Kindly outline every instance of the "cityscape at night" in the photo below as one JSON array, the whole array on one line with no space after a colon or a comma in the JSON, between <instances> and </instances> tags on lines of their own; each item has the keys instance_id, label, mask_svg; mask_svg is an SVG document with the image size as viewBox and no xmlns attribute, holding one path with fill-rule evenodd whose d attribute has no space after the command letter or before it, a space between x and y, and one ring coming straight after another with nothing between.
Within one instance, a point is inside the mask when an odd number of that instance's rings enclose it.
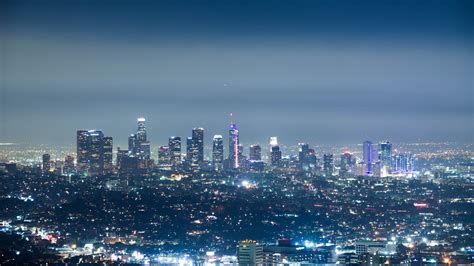
<instances>
[{"instance_id":1,"label":"cityscape at night","mask_svg":"<svg viewBox=\"0 0 474 266\"><path fill-rule=\"evenodd\" d=\"M474 1L465 0L366 0L362 1L322 0L234 0L122 0L114 1L4 0L0 6L0 265L252 265L265 266L358 265L474 265L474 74Z\"/></svg>"}]
</instances>

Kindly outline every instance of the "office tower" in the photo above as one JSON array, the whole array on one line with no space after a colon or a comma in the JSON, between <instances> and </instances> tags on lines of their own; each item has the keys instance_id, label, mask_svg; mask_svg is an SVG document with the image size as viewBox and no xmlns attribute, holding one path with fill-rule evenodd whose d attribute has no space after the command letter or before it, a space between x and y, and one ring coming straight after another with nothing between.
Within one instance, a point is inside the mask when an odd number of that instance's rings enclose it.
<instances>
[{"instance_id":1,"label":"office tower","mask_svg":"<svg viewBox=\"0 0 474 266\"><path fill-rule=\"evenodd\" d=\"M169 138L168 144L170 151L171 163L173 167L176 167L180 165L181 163L181 138L179 137L173 136Z\"/></svg>"},{"instance_id":2,"label":"office tower","mask_svg":"<svg viewBox=\"0 0 474 266\"><path fill-rule=\"evenodd\" d=\"M364 141L363 146L363 157L364 175L368 175L369 176L373 175L373 167L377 160L377 154L375 150L371 141Z\"/></svg>"},{"instance_id":3,"label":"office tower","mask_svg":"<svg viewBox=\"0 0 474 266\"><path fill-rule=\"evenodd\" d=\"M147 140L147 135L145 121L146 121L145 118L138 118L137 121L137 134L136 134L138 142L141 143L146 142Z\"/></svg>"},{"instance_id":4,"label":"office tower","mask_svg":"<svg viewBox=\"0 0 474 266\"><path fill-rule=\"evenodd\" d=\"M89 130L88 133L89 138L88 155L88 162L89 174L93 176L99 175L103 173L104 167L104 150L103 152L104 144L104 136L101 130Z\"/></svg>"},{"instance_id":5,"label":"office tower","mask_svg":"<svg viewBox=\"0 0 474 266\"><path fill-rule=\"evenodd\" d=\"M271 155L270 157L271 161L271 165L274 166L279 166L281 162L282 154L278 145L276 145L271 147Z\"/></svg>"},{"instance_id":6,"label":"office tower","mask_svg":"<svg viewBox=\"0 0 474 266\"><path fill-rule=\"evenodd\" d=\"M193 141L192 137L187 137L186 142L186 162L189 164L191 164L192 159L193 147Z\"/></svg>"},{"instance_id":7,"label":"office tower","mask_svg":"<svg viewBox=\"0 0 474 266\"><path fill-rule=\"evenodd\" d=\"M112 145L112 138L105 137L101 130L77 130L77 149L78 165L78 169L81 174L86 174L95 176L100 175L104 173L105 156L104 155L104 146L108 153Z\"/></svg>"},{"instance_id":8,"label":"office tower","mask_svg":"<svg viewBox=\"0 0 474 266\"><path fill-rule=\"evenodd\" d=\"M129 150L123 150L119 148L121 147L117 147L117 159L116 161L117 167L120 171L121 165L122 167L122 163L129 155Z\"/></svg>"},{"instance_id":9,"label":"office tower","mask_svg":"<svg viewBox=\"0 0 474 266\"><path fill-rule=\"evenodd\" d=\"M77 139L76 144L77 150L76 154L77 162L77 171L82 174L86 172L87 172L87 168L88 162L87 156L88 144L89 138L87 130L77 130Z\"/></svg>"},{"instance_id":10,"label":"office tower","mask_svg":"<svg viewBox=\"0 0 474 266\"><path fill-rule=\"evenodd\" d=\"M263 261L263 246L255 241L253 240L242 240L244 241L239 241L237 248L237 254L238 264L241 265L262 265Z\"/></svg>"},{"instance_id":11,"label":"office tower","mask_svg":"<svg viewBox=\"0 0 474 266\"><path fill-rule=\"evenodd\" d=\"M128 152L129 150L131 154L136 155L138 152L139 154L138 142L137 138L135 134L131 134L128 139Z\"/></svg>"},{"instance_id":12,"label":"office tower","mask_svg":"<svg viewBox=\"0 0 474 266\"><path fill-rule=\"evenodd\" d=\"M252 161L261 161L261 149L260 145L256 144L249 146L249 160Z\"/></svg>"},{"instance_id":13,"label":"office tower","mask_svg":"<svg viewBox=\"0 0 474 266\"><path fill-rule=\"evenodd\" d=\"M50 172L52 167L51 158L49 154L43 154L42 157L42 171L43 173L47 173Z\"/></svg>"},{"instance_id":14,"label":"office tower","mask_svg":"<svg viewBox=\"0 0 474 266\"><path fill-rule=\"evenodd\" d=\"M313 162L313 159L315 159L314 150L310 149L309 145L305 143L300 143L298 144L299 148L298 158L300 169L304 171L308 171L312 168L314 168L315 162Z\"/></svg>"},{"instance_id":15,"label":"office tower","mask_svg":"<svg viewBox=\"0 0 474 266\"><path fill-rule=\"evenodd\" d=\"M231 123L229 131L229 151L228 156L229 164L230 168L234 168L234 169L239 167L239 152L238 148L239 144L239 132L235 123Z\"/></svg>"},{"instance_id":16,"label":"office tower","mask_svg":"<svg viewBox=\"0 0 474 266\"><path fill-rule=\"evenodd\" d=\"M112 172L113 168L113 138L111 137L104 137L103 151L104 163L104 170L107 174L108 173Z\"/></svg>"},{"instance_id":17,"label":"office tower","mask_svg":"<svg viewBox=\"0 0 474 266\"><path fill-rule=\"evenodd\" d=\"M379 144L379 152L380 166L381 176L383 177L390 173L392 154L392 145L390 142L386 141Z\"/></svg>"},{"instance_id":18,"label":"office tower","mask_svg":"<svg viewBox=\"0 0 474 266\"><path fill-rule=\"evenodd\" d=\"M65 157L63 171L65 175L73 175L75 172L74 157L69 155L68 155Z\"/></svg>"},{"instance_id":19,"label":"office tower","mask_svg":"<svg viewBox=\"0 0 474 266\"><path fill-rule=\"evenodd\" d=\"M137 130L136 134L131 134L128 140L128 149L131 156L139 157L140 159L147 161L151 156L150 142L147 141L146 122L145 118L137 118Z\"/></svg>"},{"instance_id":20,"label":"office tower","mask_svg":"<svg viewBox=\"0 0 474 266\"><path fill-rule=\"evenodd\" d=\"M160 146L158 152L158 162L159 166L171 166L171 154L169 146Z\"/></svg>"},{"instance_id":21,"label":"office tower","mask_svg":"<svg viewBox=\"0 0 474 266\"><path fill-rule=\"evenodd\" d=\"M223 137L220 135L214 135L213 139L212 158L212 162L214 169L214 170L219 171L223 169L224 153L223 141Z\"/></svg>"},{"instance_id":22,"label":"office tower","mask_svg":"<svg viewBox=\"0 0 474 266\"><path fill-rule=\"evenodd\" d=\"M340 161L341 173L342 175L347 173L351 171L355 164L355 161L351 153L347 152L345 152L341 154Z\"/></svg>"},{"instance_id":23,"label":"office tower","mask_svg":"<svg viewBox=\"0 0 474 266\"><path fill-rule=\"evenodd\" d=\"M334 159L333 154L324 154L323 157L323 170L326 177L332 176L334 172Z\"/></svg>"},{"instance_id":24,"label":"office tower","mask_svg":"<svg viewBox=\"0 0 474 266\"><path fill-rule=\"evenodd\" d=\"M191 149L191 166L197 167L198 166L204 161L204 129L202 128L195 128L192 130Z\"/></svg>"}]
</instances>

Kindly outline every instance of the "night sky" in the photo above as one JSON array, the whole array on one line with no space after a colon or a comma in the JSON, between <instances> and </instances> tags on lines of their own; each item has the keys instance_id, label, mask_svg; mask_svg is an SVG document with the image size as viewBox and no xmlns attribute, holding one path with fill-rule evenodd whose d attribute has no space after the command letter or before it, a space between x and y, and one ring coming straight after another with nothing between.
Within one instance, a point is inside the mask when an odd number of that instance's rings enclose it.
<instances>
[{"instance_id":1,"label":"night sky","mask_svg":"<svg viewBox=\"0 0 474 266\"><path fill-rule=\"evenodd\" d=\"M209 1L106 1L4 1L0 2L1 77L0 107L1 117L0 142L74 144L76 130L80 128L99 128L120 143L125 143L127 136L136 130L136 117L147 117L149 137L154 144L165 144L169 135L190 136L192 127L200 126L206 128L206 143L216 134L228 135L229 113L233 112L244 143L257 142L264 144L270 136L278 136L280 143L293 144L303 141L311 143L357 143L369 138L375 141L388 139L394 142L441 141L473 142L474 30L473 23L474 1L379 1L245 1L231 0Z\"/></svg>"}]
</instances>

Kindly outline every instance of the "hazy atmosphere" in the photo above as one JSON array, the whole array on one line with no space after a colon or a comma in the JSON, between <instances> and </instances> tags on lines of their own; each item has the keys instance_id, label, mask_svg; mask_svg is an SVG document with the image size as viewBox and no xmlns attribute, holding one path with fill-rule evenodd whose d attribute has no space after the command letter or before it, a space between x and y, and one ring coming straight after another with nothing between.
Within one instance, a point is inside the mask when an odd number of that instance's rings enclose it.
<instances>
[{"instance_id":1,"label":"hazy atmosphere","mask_svg":"<svg viewBox=\"0 0 474 266\"><path fill-rule=\"evenodd\" d=\"M40 1L0 1L1 78L1 119L0 142L53 143L74 143L78 128L99 128L119 142L125 142L128 135L136 129L136 117L146 116L150 141L164 143L170 135L189 136L192 127L199 126L206 128L206 142L215 134L224 134L228 128L230 112L239 126L242 142L265 141L274 134L284 143L303 141L320 143L359 142L364 139L390 139L394 141L449 141L472 142L473 119L473 1L367 1L341 5L341 1Z\"/></svg>"}]
</instances>

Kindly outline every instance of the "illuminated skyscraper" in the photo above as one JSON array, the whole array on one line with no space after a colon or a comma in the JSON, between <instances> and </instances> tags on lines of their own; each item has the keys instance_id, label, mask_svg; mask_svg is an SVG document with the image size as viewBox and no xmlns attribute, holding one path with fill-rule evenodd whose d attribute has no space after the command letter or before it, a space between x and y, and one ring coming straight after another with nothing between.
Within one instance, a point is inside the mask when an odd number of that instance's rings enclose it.
<instances>
[{"instance_id":1,"label":"illuminated skyscraper","mask_svg":"<svg viewBox=\"0 0 474 266\"><path fill-rule=\"evenodd\" d=\"M42 157L42 171L43 173L47 173L51 171L52 164L50 155L48 154L43 154Z\"/></svg>"},{"instance_id":2,"label":"illuminated skyscraper","mask_svg":"<svg viewBox=\"0 0 474 266\"><path fill-rule=\"evenodd\" d=\"M323 157L323 170L326 177L332 176L334 172L334 158L333 154L324 154Z\"/></svg>"},{"instance_id":3,"label":"illuminated skyscraper","mask_svg":"<svg viewBox=\"0 0 474 266\"><path fill-rule=\"evenodd\" d=\"M138 139L139 143L146 142L147 140L147 135L145 122L146 122L145 118L138 118L137 121L137 141Z\"/></svg>"},{"instance_id":4,"label":"illuminated skyscraper","mask_svg":"<svg viewBox=\"0 0 474 266\"><path fill-rule=\"evenodd\" d=\"M131 134L128 139L128 151L134 156L139 153L139 147L138 149L139 144L138 143L137 136L135 134Z\"/></svg>"},{"instance_id":5,"label":"illuminated skyscraper","mask_svg":"<svg viewBox=\"0 0 474 266\"><path fill-rule=\"evenodd\" d=\"M388 174L390 172L392 155L392 145L390 142L386 141L379 144L379 155L381 167L381 175L384 176Z\"/></svg>"},{"instance_id":6,"label":"illuminated skyscraper","mask_svg":"<svg viewBox=\"0 0 474 266\"><path fill-rule=\"evenodd\" d=\"M269 141L270 147L270 165L275 166L279 166L281 161L282 155L278 144L277 137L270 137L270 143Z\"/></svg>"},{"instance_id":7,"label":"illuminated skyscraper","mask_svg":"<svg viewBox=\"0 0 474 266\"><path fill-rule=\"evenodd\" d=\"M373 175L373 167L377 160L377 154L374 149L371 141L364 141L363 146L363 157L364 171L364 175L368 175L369 176Z\"/></svg>"},{"instance_id":8,"label":"illuminated skyscraper","mask_svg":"<svg viewBox=\"0 0 474 266\"><path fill-rule=\"evenodd\" d=\"M68 154L65 158L63 170L64 174L69 175L73 175L75 172L74 157L69 155Z\"/></svg>"},{"instance_id":9,"label":"illuminated skyscraper","mask_svg":"<svg viewBox=\"0 0 474 266\"><path fill-rule=\"evenodd\" d=\"M191 165L194 166L199 166L204 160L204 129L202 128L194 128L192 131L191 153Z\"/></svg>"},{"instance_id":10,"label":"illuminated skyscraper","mask_svg":"<svg viewBox=\"0 0 474 266\"><path fill-rule=\"evenodd\" d=\"M355 161L351 153L349 152L345 152L341 154L340 161L340 170L341 168L340 174L343 175L350 172L355 165Z\"/></svg>"},{"instance_id":11,"label":"illuminated skyscraper","mask_svg":"<svg viewBox=\"0 0 474 266\"><path fill-rule=\"evenodd\" d=\"M256 144L249 146L249 160L252 161L261 161L261 149L260 145Z\"/></svg>"},{"instance_id":12,"label":"illuminated skyscraper","mask_svg":"<svg viewBox=\"0 0 474 266\"><path fill-rule=\"evenodd\" d=\"M191 137L187 137L186 142L186 162L189 164L191 164L192 159L193 147L193 138Z\"/></svg>"},{"instance_id":13,"label":"illuminated skyscraper","mask_svg":"<svg viewBox=\"0 0 474 266\"><path fill-rule=\"evenodd\" d=\"M104 166L104 170L106 173L110 173L113 169L113 141L112 137L104 137L103 142L103 150Z\"/></svg>"},{"instance_id":14,"label":"illuminated skyscraper","mask_svg":"<svg viewBox=\"0 0 474 266\"><path fill-rule=\"evenodd\" d=\"M158 162L159 166L163 167L167 167L171 166L171 155L169 146L160 146L158 152Z\"/></svg>"},{"instance_id":15,"label":"illuminated skyscraper","mask_svg":"<svg viewBox=\"0 0 474 266\"><path fill-rule=\"evenodd\" d=\"M172 166L176 167L180 165L181 163L181 138L179 137L173 136L169 138L168 147L169 145L171 161Z\"/></svg>"},{"instance_id":16,"label":"illuminated skyscraper","mask_svg":"<svg viewBox=\"0 0 474 266\"><path fill-rule=\"evenodd\" d=\"M281 158L282 158L282 154L278 145L276 145L271 147L271 158L270 156L271 161L271 165L274 166L280 166Z\"/></svg>"},{"instance_id":17,"label":"illuminated skyscraper","mask_svg":"<svg viewBox=\"0 0 474 266\"><path fill-rule=\"evenodd\" d=\"M309 171L314 168L316 164L316 160L315 153L313 149L310 149L309 145L305 143L300 143L298 144L299 148L298 159L300 167L301 170L305 171Z\"/></svg>"},{"instance_id":18,"label":"illuminated skyscraper","mask_svg":"<svg viewBox=\"0 0 474 266\"><path fill-rule=\"evenodd\" d=\"M230 168L234 168L234 169L239 167L239 132L235 123L231 123L229 131L229 152L228 156L229 164Z\"/></svg>"},{"instance_id":19,"label":"illuminated skyscraper","mask_svg":"<svg viewBox=\"0 0 474 266\"><path fill-rule=\"evenodd\" d=\"M106 158L110 159L111 154L110 150L112 147L112 137L105 137L101 130L77 130L77 149L78 165L78 169L81 174L86 174L95 176L104 174L104 167Z\"/></svg>"},{"instance_id":20,"label":"illuminated skyscraper","mask_svg":"<svg viewBox=\"0 0 474 266\"><path fill-rule=\"evenodd\" d=\"M213 166L215 170L219 171L223 169L224 154L223 141L223 137L220 135L214 135L213 139L212 160Z\"/></svg>"},{"instance_id":21,"label":"illuminated skyscraper","mask_svg":"<svg viewBox=\"0 0 474 266\"><path fill-rule=\"evenodd\" d=\"M77 140L76 144L77 150L77 169L78 173L82 174L86 172L87 172L87 168L88 162L87 154L89 138L87 130L77 130Z\"/></svg>"}]
</instances>

